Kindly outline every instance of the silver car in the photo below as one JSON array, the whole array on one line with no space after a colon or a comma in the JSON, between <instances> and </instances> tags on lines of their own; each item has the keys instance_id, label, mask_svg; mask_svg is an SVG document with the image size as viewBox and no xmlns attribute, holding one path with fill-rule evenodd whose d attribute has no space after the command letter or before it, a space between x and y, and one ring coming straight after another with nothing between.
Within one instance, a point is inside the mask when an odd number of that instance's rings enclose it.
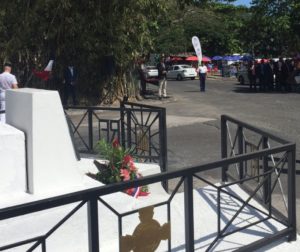
<instances>
[{"instance_id":1,"label":"silver car","mask_svg":"<svg viewBox=\"0 0 300 252\"><path fill-rule=\"evenodd\" d=\"M172 66L168 69L167 76L168 79L173 79L182 80L186 78L190 78L190 79L194 80L197 75L196 69L188 65L175 65L173 66Z\"/></svg>"},{"instance_id":2,"label":"silver car","mask_svg":"<svg viewBox=\"0 0 300 252\"><path fill-rule=\"evenodd\" d=\"M146 66L144 70L143 69L145 76L145 78L149 78L158 77L158 69L154 66Z\"/></svg>"}]
</instances>

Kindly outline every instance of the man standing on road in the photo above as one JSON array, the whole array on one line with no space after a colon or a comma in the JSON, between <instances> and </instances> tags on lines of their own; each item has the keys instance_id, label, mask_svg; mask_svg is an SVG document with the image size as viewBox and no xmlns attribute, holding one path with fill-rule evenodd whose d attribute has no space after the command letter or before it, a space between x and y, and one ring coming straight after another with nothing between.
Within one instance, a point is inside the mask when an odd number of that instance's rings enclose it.
<instances>
[{"instance_id":1,"label":"man standing on road","mask_svg":"<svg viewBox=\"0 0 300 252\"><path fill-rule=\"evenodd\" d=\"M250 61L248 65L248 77L250 84L250 88L251 92L254 86L254 88L255 93L257 91L256 86L256 72L255 74L256 62L254 61Z\"/></svg>"},{"instance_id":2,"label":"man standing on road","mask_svg":"<svg viewBox=\"0 0 300 252\"><path fill-rule=\"evenodd\" d=\"M10 63L5 63L4 66L4 71L1 75L0 73L0 110L5 110L5 94L6 90L11 89L16 89L18 88L18 84L16 78L13 74L11 74L12 67ZM5 122L6 120L5 115L4 113L0 114L0 122L6 123Z\"/></svg>"},{"instance_id":3,"label":"man standing on road","mask_svg":"<svg viewBox=\"0 0 300 252\"><path fill-rule=\"evenodd\" d=\"M160 61L157 66L158 72L159 84L159 88L158 93L159 99L166 98L167 98L167 94L166 90L167 86L167 80L166 75L167 71L166 70L166 66L164 61L165 61L164 57L162 57L161 56Z\"/></svg>"},{"instance_id":4,"label":"man standing on road","mask_svg":"<svg viewBox=\"0 0 300 252\"><path fill-rule=\"evenodd\" d=\"M65 85L64 98L64 105L68 105L69 94L70 95L72 96L73 106L77 105L76 92L76 84L78 75L77 70L73 65L72 63L65 68L64 73L64 81Z\"/></svg>"},{"instance_id":5,"label":"man standing on road","mask_svg":"<svg viewBox=\"0 0 300 252\"><path fill-rule=\"evenodd\" d=\"M259 64L256 65L256 67L255 71L258 78L259 79L260 91L266 91L265 88L266 88L265 81L265 63L263 59L262 59Z\"/></svg>"},{"instance_id":6,"label":"man standing on road","mask_svg":"<svg viewBox=\"0 0 300 252\"><path fill-rule=\"evenodd\" d=\"M206 76L208 70L206 66L202 61L201 64L198 68L198 70L197 70L199 74L200 84L200 92L205 92L205 88Z\"/></svg>"}]
</instances>

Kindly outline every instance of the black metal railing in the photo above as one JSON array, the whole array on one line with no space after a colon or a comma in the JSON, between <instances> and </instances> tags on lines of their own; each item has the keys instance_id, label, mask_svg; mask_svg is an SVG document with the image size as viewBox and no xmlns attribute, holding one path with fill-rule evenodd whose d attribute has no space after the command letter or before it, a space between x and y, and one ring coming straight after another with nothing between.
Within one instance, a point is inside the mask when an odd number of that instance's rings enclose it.
<instances>
[{"instance_id":1,"label":"black metal railing","mask_svg":"<svg viewBox=\"0 0 300 252\"><path fill-rule=\"evenodd\" d=\"M179 181L168 199L153 206L156 207L163 205L167 205L167 217L169 221L172 210L170 203L181 185L183 184L184 188L184 207L185 249L187 252L194 251L194 247L196 243L194 235L194 224L198 222L194 217L194 211L193 180L200 180L212 186L217 192L216 204L217 208L216 218L218 218L215 239L206 247L206 251L213 251L218 241L223 238L269 220L275 221L283 225L282 229L238 249L240 251L252 251L277 240L287 237L290 241L296 239L296 218L295 175L295 155L296 147L294 143L290 143L275 137L275 140L280 140L281 144L277 146L273 147L256 150L248 153L242 153L235 156L225 158L225 151L227 147L225 133L223 127L222 136L222 154L224 159L198 166L172 171L168 171L135 180L118 183L72 193L6 208L0 210L0 221L61 206L77 203L75 208L46 233L35 237L30 237L26 240L16 242L12 244L0 244L0 251L6 250L34 242L33 246L26 251L34 251L35 248L40 248L43 252L47 251L47 239L67 220L84 205L88 204L88 226L89 244L87 244L90 252L98 252L101 245L99 241L99 234L101 237L101 225L99 226L98 215L98 203L103 204L117 215L119 222L119 240L122 233L122 217L135 213L137 210L132 211L120 214L111 207L103 198L103 196L118 192L122 192L127 189L175 179L179 179ZM267 198L268 208L257 208L250 202L260 189L266 185L270 186L270 175L277 174L279 165L266 170L258 175L238 177L236 180L226 184L214 185L201 176L205 171L217 169L222 171L222 177L225 181L229 172L244 163L253 160L265 160L272 155L280 154L281 153L287 153L283 159L287 160L286 164L288 184L287 183L288 197L287 202L288 208L287 217L281 216L277 217L271 209L272 203L271 198ZM221 194L226 194L241 203L241 205L232 218L226 223L224 227L221 227L220 220L222 213ZM254 209L264 216L264 218L244 226L227 229L246 206ZM258 178L263 178L258 182L256 187L247 200L225 189L231 186L255 180ZM222 116L222 125L229 120L242 127L250 129L262 135L271 137L271 135L252 126L226 116ZM168 251L172 251L172 238L169 238L168 245ZM268 195L272 195L273 190L270 190ZM143 242L147 245L147 239ZM177 227L181 229L184 227Z\"/></svg>"},{"instance_id":2,"label":"black metal railing","mask_svg":"<svg viewBox=\"0 0 300 252\"><path fill-rule=\"evenodd\" d=\"M159 163L162 171L167 171L167 143L166 110L165 108L127 102L122 104L121 114L122 142L126 148L132 149L134 156L148 162L154 162Z\"/></svg>"},{"instance_id":3,"label":"black metal railing","mask_svg":"<svg viewBox=\"0 0 300 252\"><path fill-rule=\"evenodd\" d=\"M162 171L166 171L167 167L167 157L166 112L165 108L158 107L134 103L124 102L118 107L84 107L80 106L72 107L65 107L65 112L69 120L74 139L75 145L80 152L94 153L96 144L99 140L104 139L110 143L116 137L119 139L123 146L132 150L133 156L141 162L152 162L159 164Z\"/></svg>"},{"instance_id":4,"label":"black metal railing","mask_svg":"<svg viewBox=\"0 0 300 252\"><path fill-rule=\"evenodd\" d=\"M287 140L243 122L228 116L221 116L221 140L222 158L226 158L255 151L262 149L266 149L271 148L272 145L276 146L289 143ZM287 153L283 152L278 155L271 155L260 159L252 160L251 164L244 162L239 163L235 168L236 173L228 172L228 167L224 167L222 171L222 182L227 181L229 176L233 180L243 180L250 176L257 175L257 182L259 182L261 176L259 176L261 172L266 173L271 169L275 167L275 185L278 183L285 207L287 209L286 199L283 190L283 184L280 178L280 174L285 174L289 171L286 167L287 159ZM266 204L270 198L271 190L275 189L271 187L272 181L272 176L267 176L269 178L262 188L261 199ZM252 190L248 187L244 186L248 190ZM261 198L256 197L257 199Z\"/></svg>"},{"instance_id":5,"label":"black metal railing","mask_svg":"<svg viewBox=\"0 0 300 252\"><path fill-rule=\"evenodd\" d=\"M295 178L296 170L292 177L289 173L295 170L296 161L295 152L282 151L278 153L272 153L263 157L257 158L247 161L243 161L233 166L235 167L224 166L222 169L222 181L225 182L229 179L234 182L225 184L224 187L230 186L232 184L238 184L254 198L267 208L269 212L269 216L274 215L281 219L286 219L286 215L294 214L295 205L289 205L290 197L295 198L295 194L291 192L290 186L295 186ZM254 153L260 150L272 149L272 146L279 146L291 143L290 142L274 134L267 132L252 125L243 122L232 117L223 115L221 118L221 148L222 158L232 157L250 153ZM272 201L272 195L275 193L280 196L281 200ZM294 220L296 223L296 216ZM286 187L288 192L285 191Z\"/></svg>"}]
</instances>

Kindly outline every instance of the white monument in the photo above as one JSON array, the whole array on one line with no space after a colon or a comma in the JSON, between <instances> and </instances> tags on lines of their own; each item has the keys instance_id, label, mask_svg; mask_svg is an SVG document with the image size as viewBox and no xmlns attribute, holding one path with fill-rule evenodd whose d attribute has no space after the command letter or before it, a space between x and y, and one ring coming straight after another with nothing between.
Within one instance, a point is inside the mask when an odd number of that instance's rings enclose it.
<instances>
[{"instance_id":1,"label":"white monument","mask_svg":"<svg viewBox=\"0 0 300 252\"><path fill-rule=\"evenodd\" d=\"M81 179L76 169L77 161L71 139L69 136L69 131L64 112L59 95L57 91L51 91L26 88L6 91L6 123L19 129L25 133L27 139L28 181L28 188L30 193L42 193L47 191L51 191L67 187L79 185L82 183Z\"/></svg>"},{"instance_id":2,"label":"white monument","mask_svg":"<svg viewBox=\"0 0 300 252\"><path fill-rule=\"evenodd\" d=\"M17 129L6 124L0 122L0 176L1 180L0 187L0 196L9 193L22 192L26 192L26 180L25 141L24 133Z\"/></svg>"}]
</instances>

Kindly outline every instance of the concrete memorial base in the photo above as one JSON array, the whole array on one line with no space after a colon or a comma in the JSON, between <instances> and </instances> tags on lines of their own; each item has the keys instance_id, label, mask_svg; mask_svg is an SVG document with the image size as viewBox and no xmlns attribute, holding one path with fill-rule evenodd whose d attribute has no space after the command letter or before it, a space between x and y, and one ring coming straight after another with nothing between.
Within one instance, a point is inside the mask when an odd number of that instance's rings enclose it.
<instances>
[{"instance_id":1,"label":"concrete memorial base","mask_svg":"<svg viewBox=\"0 0 300 252\"><path fill-rule=\"evenodd\" d=\"M78 204L74 204L28 215L18 218L0 222L0 244L4 245L46 233ZM217 224L217 218L216 201L217 193L215 189L209 186L198 190L194 190L195 236L195 248L199 251L204 251L216 236ZM47 241L47 250L58 252L88 252L87 209L85 205L51 235ZM136 199L122 192L104 196L104 200L121 213L151 205L164 201L169 197L162 188L160 182L149 186L150 192L149 196ZM283 226L272 219L251 228L227 237L217 244L215 251L232 251L241 246L262 238L276 231L282 230ZM99 222L100 250L106 252L119 251L118 228L118 221L116 215L105 206L99 202L98 208ZM172 251L185 251L184 210L184 193L177 193L171 203L171 227ZM234 215L241 203L226 195L222 195L222 218L221 225L224 226L228 219ZM77 167L84 179L86 189L102 184L84 175L88 172L97 172L92 159L82 159ZM233 228L241 227L264 217L259 212L246 207L234 222ZM296 242L289 243L284 240L280 243L276 243L259 251L297 251L300 247L300 239ZM139 222L138 213L123 218L123 235L131 235ZM166 206L154 208L154 218L162 225L167 222ZM160 172L159 167L155 165L136 164L143 175L147 175ZM249 196L237 186L232 186L230 190L244 199ZM167 241L162 241L157 251L167 251ZM10 250L16 252L26 251L32 244ZM30 194L25 202L33 201L41 198ZM15 205L24 202L24 197L14 201ZM263 209L256 201L250 201L254 206ZM44 197L54 196L49 194Z\"/></svg>"},{"instance_id":2,"label":"concrete memorial base","mask_svg":"<svg viewBox=\"0 0 300 252\"><path fill-rule=\"evenodd\" d=\"M6 124L0 122L0 199L7 193L26 192L26 181L25 148L25 138L24 133L17 129Z\"/></svg>"},{"instance_id":3,"label":"concrete memorial base","mask_svg":"<svg viewBox=\"0 0 300 252\"><path fill-rule=\"evenodd\" d=\"M11 125L25 132L27 140L28 179L28 188L30 193L42 193L64 187L71 187L82 183L81 179L74 169L77 161L70 136L68 127L63 109L58 92L45 90L24 88L25 89L10 90L6 91L6 123Z\"/></svg>"}]
</instances>

